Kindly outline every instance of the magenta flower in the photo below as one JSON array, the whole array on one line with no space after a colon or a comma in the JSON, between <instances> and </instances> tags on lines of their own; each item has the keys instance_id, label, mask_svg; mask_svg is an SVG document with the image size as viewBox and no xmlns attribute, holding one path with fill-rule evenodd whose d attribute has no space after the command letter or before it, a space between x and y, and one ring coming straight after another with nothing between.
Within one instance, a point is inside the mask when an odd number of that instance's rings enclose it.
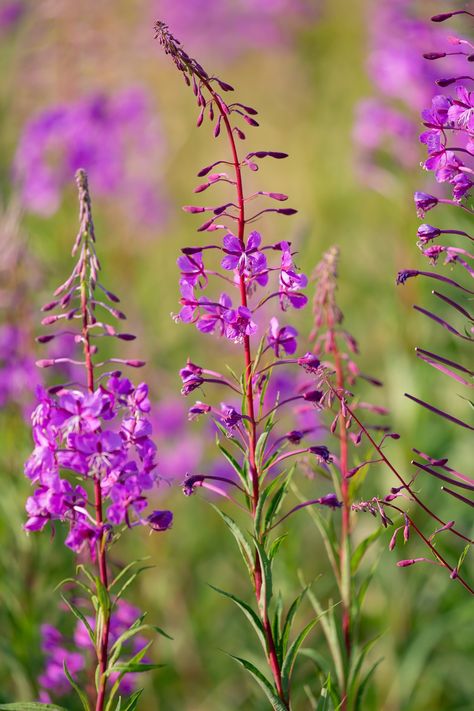
<instances>
[{"instance_id":1,"label":"magenta flower","mask_svg":"<svg viewBox=\"0 0 474 711\"><path fill-rule=\"evenodd\" d=\"M280 327L278 321L275 317L271 317L270 324L269 334L267 337L268 344L273 350L277 358L280 356L280 352L283 350L286 354L291 355L295 353L297 349L297 342L296 338L298 334L297 330L291 326L286 326Z\"/></svg>"},{"instance_id":2,"label":"magenta flower","mask_svg":"<svg viewBox=\"0 0 474 711\"><path fill-rule=\"evenodd\" d=\"M75 101L46 109L31 117L24 127L14 160L14 179L18 185L23 206L26 210L45 216L53 214L59 207L63 192L70 183L71 177L79 168L84 168L89 172L97 193L106 197L118 197L130 213L134 213L151 224L155 224L163 219L163 187L132 159L130 149L144 151L153 162L158 162L162 152L159 128L152 113L150 98L141 87L131 87L113 95L99 94L87 96Z\"/></svg>"},{"instance_id":3,"label":"magenta flower","mask_svg":"<svg viewBox=\"0 0 474 711\"><path fill-rule=\"evenodd\" d=\"M239 239L231 234L227 234L223 240L223 250L226 254L221 263L222 268L228 270L237 270L239 274L244 274L252 276L265 270L267 266L265 255L257 249L261 243L261 235L255 231L250 234L246 245L244 247Z\"/></svg>"}]
</instances>

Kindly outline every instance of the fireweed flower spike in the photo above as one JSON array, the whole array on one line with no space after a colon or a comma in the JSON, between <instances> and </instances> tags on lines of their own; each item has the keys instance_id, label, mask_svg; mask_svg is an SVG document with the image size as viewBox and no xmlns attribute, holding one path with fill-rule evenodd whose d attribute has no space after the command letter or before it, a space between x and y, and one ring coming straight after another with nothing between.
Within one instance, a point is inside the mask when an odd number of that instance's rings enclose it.
<instances>
[{"instance_id":1,"label":"fireweed flower spike","mask_svg":"<svg viewBox=\"0 0 474 711\"><path fill-rule=\"evenodd\" d=\"M324 527L314 511L308 510L322 534L341 604L331 615L332 622L323 626L332 662L328 680L337 697L338 707L343 710L354 709L365 683L359 650L368 642L360 636L362 611L360 601L360 594L365 585L366 575L359 572L361 548L353 549L353 511L361 509L354 501L360 494L368 467L381 461L381 457L373 455L373 446L365 432L371 432L381 448L388 439L398 438L383 420L388 413L383 407L352 396L364 382L376 387L382 385L378 380L361 372L357 362L359 350L356 340L343 324L343 316L336 299L339 253L335 246L325 253L313 272L312 279L316 284L313 302L313 330L310 336L313 346L313 358L320 364L312 376L323 395L325 408L321 415L327 423L330 438L327 443L333 454L333 459L329 466L338 498L341 502L341 527ZM370 513L378 514L384 525L390 524L382 505L371 504ZM364 430L355 420L348 407L347 402L365 423ZM316 613L321 615L321 608L315 596L309 596ZM361 544L363 549L370 547L374 537L369 535Z\"/></svg>"},{"instance_id":2,"label":"fireweed flower spike","mask_svg":"<svg viewBox=\"0 0 474 711\"><path fill-rule=\"evenodd\" d=\"M135 339L132 334L123 333L109 322L111 316L120 321L126 317L117 307L119 299L100 282L100 266L96 252L96 240L86 173L80 169L76 176L79 194L80 224L72 253L77 259L70 276L54 293L54 299L42 308L46 315L42 323L55 326L51 337L59 340L73 329L76 333L75 340L82 353L78 360L67 357L46 358L36 362L43 369L70 362L83 368L84 382L38 390L38 404L32 415L34 451L26 463L25 472L36 488L26 504L28 518L24 528L28 531L41 531L49 524L53 527L60 522L68 526L65 544L90 565L81 564L77 585L91 596L89 612L95 611L95 619L64 598L69 608L80 621L80 633L88 634L97 658L96 689L89 699L82 693L85 708L98 711L111 710L114 698L124 687L121 683L129 668L137 671L151 641L133 655L130 663L120 658L122 642L150 627L142 624L144 615L137 614L125 631L114 638L110 631L117 628L115 617L120 614L119 598L130 577L136 574L135 563L128 564L122 571L114 571L108 559L109 549L127 529L143 525L151 531L164 531L172 525L172 513L165 510L147 513L148 495L157 487L156 448L151 438L152 431L148 416L150 409L147 384L135 386L114 367L116 362L123 366L140 367L144 361L133 359L107 358L101 362L98 358L97 337L108 337L126 341ZM67 669L67 658L65 672L74 689L80 688L79 668ZM143 664L143 670L153 667Z\"/></svg>"},{"instance_id":3,"label":"fireweed flower spike","mask_svg":"<svg viewBox=\"0 0 474 711\"><path fill-rule=\"evenodd\" d=\"M185 248L178 262L181 273L181 311L175 317L177 321L195 324L201 332L226 338L241 349L244 364L242 377L223 375L190 362L181 371L184 396L208 383L225 387L226 397L237 391L243 404L223 405L221 411L199 401L191 408L190 417L210 414L224 439L217 445L238 478L191 475L184 482L184 492L189 496L198 485L234 501L239 497L251 524L252 535L245 534L228 514L217 509L236 539L251 579L257 603L256 611L231 593L225 593L247 614L261 642L272 680L247 660L236 658L257 680L275 709L289 709L291 674L298 648L315 623L310 623L291 646L287 640L294 607L285 627L272 593L272 566L281 538L273 539L273 527L284 519L279 512L284 503L291 473L283 467L304 455L327 465L332 456L325 446L314 444L295 448L304 435L281 437L271 441L276 418L295 399L317 411L321 408L321 394L312 386L285 399L269 402L265 394L271 391L273 367L293 364L301 375L304 368L318 369L316 357L289 358L297 351L297 330L272 318L266 329L259 328L257 314L263 304L285 311L302 308L308 302L303 290L308 281L295 264L295 254L288 241L268 245L253 225L265 213L292 216L296 210L281 206L288 198L280 193L261 191L250 195L245 192L244 177L246 171L257 171L261 159L286 159L286 153L265 150L251 152L241 157L237 144L245 139L244 126L257 127L257 110L238 101L229 101L222 96L234 91L229 84L210 74L194 59L188 55L163 22L156 22L156 37L194 93L198 107L198 127L208 120L213 125L215 136L225 135L231 156L204 167L197 176L203 181L195 191L200 193L219 183L232 186L235 195L222 204L214 206L187 205L186 212L207 215L197 232L213 235L210 244ZM338 509L338 501L334 494L322 496L318 493L308 504ZM205 288L211 289L215 282L225 285L225 291L202 295ZM264 207L248 213L257 198L265 201ZM214 270L211 260L216 253L220 270ZM223 230L221 241L216 235Z\"/></svg>"},{"instance_id":4,"label":"fireweed flower spike","mask_svg":"<svg viewBox=\"0 0 474 711\"><path fill-rule=\"evenodd\" d=\"M465 65L456 78L437 80L438 86L450 88L449 93L436 94L431 105L421 113L425 129L419 139L427 147L428 157L422 167L433 172L437 183L450 185L451 194L450 198L440 198L424 193L415 193L415 201L418 214L422 219L427 211L437 209L441 203L456 208L462 228L447 229L424 223L418 229L418 247L435 269L441 261L457 272L455 279L437 271L404 270L398 274L397 282L403 284L411 277L422 275L433 281L434 310L414 305L416 310L447 331L465 348L474 341L474 317L471 306L473 293L472 280L474 273L471 227L466 224L473 213L470 201L474 180L474 95L468 69L472 64L473 45L466 40L459 40L459 46ZM416 469L448 483L442 490L472 507L472 499L461 494L474 490L474 479L447 466L449 460L436 458L415 449L418 458L413 461ZM466 389L465 401L469 402L473 371L465 364L423 348L416 348L417 357ZM474 431L470 408L466 406L465 415L456 416L413 395L405 394L410 399L444 420L457 425L467 432ZM444 13L433 17L432 22L443 22L455 15L462 15L472 24L472 14L466 11ZM430 52L425 55L425 61L444 60L444 52ZM438 312L442 308L442 315Z\"/></svg>"}]
</instances>

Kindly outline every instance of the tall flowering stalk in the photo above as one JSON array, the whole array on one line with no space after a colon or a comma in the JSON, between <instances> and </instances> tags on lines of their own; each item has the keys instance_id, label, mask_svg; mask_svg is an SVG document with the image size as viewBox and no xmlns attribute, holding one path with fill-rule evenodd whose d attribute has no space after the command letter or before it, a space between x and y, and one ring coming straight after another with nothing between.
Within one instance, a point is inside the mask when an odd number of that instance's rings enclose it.
<instances>
[{"instance_id":1,"label":"tall flowering stalk","mask_svg":"<svg viewBox=\"0 0 474 711\"><path fill-rule=\"evenodd\" d=\"M366 668L364 662L372 643L361 639L361 621L364 597L370 576L357 574L364 556L377 539L381 528L362 538L354 531L353 512L363 510L375 514L386 528L393 523L383 509L403 494L396 491L381 499L374 497L369 501L357 501L364 484L369 466L381 462L381 457L374 455L374 445L368 436L369 432L380 449L391 439L398 439L398 435L390 430L389 426L378 419L389 414L384 407L362 400L356 393L363 381L377 387L382 386L380 381L361 372L357 363L359 351L357 341L345 327L342 312L337 303L337 290L339 251L335 246L326 252L314 271L312 279L316 284L313 306L314 327L310 337L315 355L321 362L319 373L319 386L324 393L322 420L330 438L329 445L334 458L328 467L341 502L341 526L329 526L317 510L307 509L321 534L341 605L320 619L332 663L325 682L325 694L331 697L333 707L346 711L355 711L362 708L363 692L375 667ZM323 604L313 591L308 591L309 598L317 614L323 615ZM357 424L355 413L364 425ZM328 476L328 472L320 471L319 475Z\"/></svg>"},{"instance_id":2,"label":"tall flowering stalk","mask_svg":"<svg viewBox=\"0 0 474 711\"><path fill-rule=\"evenodd\" d=\"M156 448L151 438L151 426L147 418L150 407L147 384L142 383L135 387L120 371L109 369L119 366L141 367L145 362L136 359L106 358L98 361L97 339L116 338L122 341L134 341L133 334L120 332L108 322L109 316L122 321L126 316L117 308L118 298L101 284L87 175L80 169L76 175L79 194L80 224L72 253L77 259L71 274L54 293L54 299L42 308L47 314L41 323L56 328L53 332L37 338L41 344L73 335L83 358L58 357L39 360L36 364L43 369L67 364L84 373L83 381L56 385L38 392L38 404L32 416L35 449L25 465L25 473L36 488L26 504L28 519L25 525L26 531L41 531L49 524L54 528L57 521L65 523L69 530L64 543L79 556L78 577L64 581L80 589L81 603L62 597L79 622L78 634L87 635L96 657L96 673L80 665L68 670L68 658L54 641L58 634L49 634L48 653L56 646L55 660L64 665L64 672L87 710L112 711L117 703L116 696L125 689L123 680L128 672L146 671L157 666L141 662L151 642L144 645L131 657L123 659L124 643L145 630L154 628L143 623L144 615L138 614L122 630L115 619L121 615L123 593L137 575L136 561L118 568L109 561L110 547L129 529L140 525L159 532L170 527L173 515L168 511L154 511L146 515L147 498L157 485ZM135 708L140 691L129 700L127 708ZM84 680L74 673L84 671Z\"/></svg>"},{"instance_id":3,"label":"tall flowering stalk","mask_svg":"<svg viewBox=\"0 0 474 711\"><path fill-rule=\"evenodd\" d=\"M459 74L441 76L436 82L437 86L449 91L435 95L430 107L421 112L425 129L419 139L427 147L428 157L423 165L425 170L434 172L437 183L449 185L452 194L448 197L441 197L423 192L416 192L414 197L418 215L423 219L427 212L444 204L456 209L460 222L447 229L424 223L418 229L418 246L431 265L436 266L441 259L458 273L455 278L433 269L423 270L407 269L398 274L397 282L402 285L410 278L422 276L432 283L436 306L445 309L441 314L436 310L415 305L417 311L451 334L461 347L471 346L474 339L474 317L470 308L474 291L472 287L474 253L470 247L474 239L470 233L469 224L474 213L470 202L474 179L474 93L469 90L474 79L470 70L474 54L474 45L467 40L454 37L451 42L456 46L456 54L464 60L464 67ZM466 414L458 416L411 394L405 396L443 420L456 425L466 432L474 432L471 414L470 394L474 372L468 363L457 361L424 348L416 348L416 354L420 359L465 388L466 394L461 396L466 404ZM443 482L442 490L469 506L473 506L474 479L448 465L448 459L414 449L417 457L414 461L417 473L425 473ZM457 15L472 20L474 14L464 10L439 14L431 18L434 23L441 23ZM449 53L434 47L423 56L427 62L443 62ZM466 547L455 570L456 575L467 551Z\"/></svg>"},{"instance_id":4,"label":"tall flowering stalk","mask_svg":"<svg viewBox=\"0 0 474 711\"><path fill-rule=\"evenodd\" d=\"M258 126L255 109L238 101L228 102L222 95L234 91L229 84L207 73L199 63L188 55L162 22L156 24L157 38L193 91L199 108L198 127L207 119L214 127L214 136L225 135L231 156L203 168L197 175L204 180L194 191L201 194L217 184L230 185L235 194L226 203L215 206L186 205L185 211L194 214L209 214L197 231L201 233L224 231L224 238L204 245L184 248L178 262L181 272L181 310L175 320L195 324L202 333L214 333L231 341L241 350L243 365L241 378L231 371L229 375L188 362L181 372L184 396L209 383L219 385L235 401L222 403L220 409L199 400L190 410L190 416L211 415L224 439L217 445L237 476L189 475L184 485L185 494L191 494L198 487L204 487L223 497L245 512L250 526L250 535L243 532L229 515L217 509L236 539L250 577L256 598L256 610L231 593L223 593L241 608L254 628L262 646L272 681L248 660L235 657L260 684L275 710L290 709L291 675L299 648L317 620L311 621L290 644L289 637L291 625L303 594L290 607L285 621L273 594L272 564L284 536L274 537L274 529L296 509L279 518L279 512L284 503L292 472L284 467L303 455L310 455L326 466L331 457L326 445L301 445L308 432L293 430L280 437L273 436L276 423L289 403L302 402L318 409L323 393L313 386L300 391L295 384L294 395L281 400L278 396L268 404L267 391L275 369L294 364L315 374L319 367L319 358L309 353L299 358L291 357L297 350L296 330L272 317L269 326L263 329L256 324L266 317L271 304L278 304L281 310L304 307L308 299L302 292L308 280L294 265L294 253L288 241L264 245L260 232L248 230L262 215L270 213L289 216L296 212L293 208L264 206L249 214L250 206L258 197L280 204L288 199L284 194L259 190L249 195L244 186L245 172L258 170L260 159L284 159L285 153L273 151L255 151L241 156L238 143L246 138L240 124ZM237 294L236 302L225 292L215 296L199 295L215 278ZM341 505L334 494L330 493L305 503L336 508ZM214 269L210 259L215 252L220 258L220 269Z\"/></svg>"}]
</instances>

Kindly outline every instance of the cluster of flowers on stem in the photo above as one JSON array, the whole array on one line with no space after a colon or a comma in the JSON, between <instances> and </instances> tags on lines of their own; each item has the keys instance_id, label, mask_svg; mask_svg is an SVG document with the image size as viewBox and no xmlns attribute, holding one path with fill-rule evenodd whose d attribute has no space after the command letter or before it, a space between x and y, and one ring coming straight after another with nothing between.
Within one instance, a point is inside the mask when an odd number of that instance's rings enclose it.
<instances>
[{"instance_id":1,"label":"cluster of flowers on stem","mask_svg":"<svg viewBox=\"0 0 474 711\"><path fill-rule=\"evenodd\" d=\"M289 708L291 674L285 661L288 650L279 625L272 625L270 618L272 561L277 549L271 542L271 531L301 506L296 507L282 517L277 517L288 487L290 475L286 467L309 455L326 467L332 456L324 444L301 444L312 431L291 430L283 436L271 438L276 418L280 418L289 404L309 404L318 411L325 394L313 384L300 390L296 384L293 394L282 400L277 393L271 404L265 396L275 369L296 365L317 377L321 361L311 352L297 358L297 331L292 325L280 324L276 316L267 317L268 310L273 303L283 312L304 307L308 301L303 291L308 279L295 265L295 252L289 240L267 244L252 225L265 214L293 215L297 210L279 206L288 199L284 193L260 190L247 195L244 186L244 173L258 171L262 159L285 159L287 155L279 151L257 150L240 157L238 143L246 138L242 125L258 126L256 109L238 101L229 101L222 96L234 90L228 83L208 74L199 63L188 55L162 22L156 25L157 38L193 91L198 105L198 128L206 119L212 124L214 136L225 135L230 151L230 159L218 160L200 170L198 176L203 180L194 191L200 194L219 184L230 185L235 193L226 203L211 206L189 205L183 209L192 214L207 214L197 232L208 234L224 232L223 240L183 249L177 264L180 268L181 310L175 317L177 321L194 324L202 332L215 334L239 345L243 358L242 377L206 368L189 361L181 371L182 393L188 395L207 383L220 386L237 401L234 406L223 402L220 409L199 401L191 407L190 418L210 414L225 439L218 446L236 476L216 476L205 474L191 474L184 483L184 491L188 496L198 487L204 487L234 503L251 517L253 532L250 541L227 514L220 512L238 542L254 588L257 603L256 624L273 683L264 677L264 689L275 708ZM341 507L335 493L329 493L305 503L333 508ZM226 283L226 291L214 296L200 295L211 286L211 279ZM249 213L249 207L258 198L267 201L262 208ZM210 261L214 252L219 256L217 266ZM266 316L268 327L262 329L261 322ZM230 288L235 294L234 299L227 292ZM249 670L249 663L238 660Z\"/></svg>"},{"instance_id":2,"label":"cluster of flowers on stem","mask_svg":"<svg viewBox=\"0 0 474 711\"><path fill-rule=\"evenodd\" d=\"M141 367L145 362L135 359L107 358L99 361L97 339L115 338L124 342L135 340L132 334L119 331L108 322L110 316L119 321L126 317L118 307L119 298L103 286L100 280L100 266L95 247L96 240L87 177L84 171L79 170L77 176L80 210L80 226L72 251L77 260L69 277L54 293L54 299L44 306L43 325L53 326L54 331L37 339L41 344L73 335L83 359L77 360L68 356L42 359L37 362L38 367L74 366L84 373L84 381L53 385L48 390L38 389L38 403L32 415L34 449L25 466L26 475L36 487L26 504L28 519L25 525L26 531L41 531L48 523L65 522L69 529L65 543L76 553L97 564L99 577L94 576L82 565L83 574L92 582L101 602L96 611L95 631L71 603L67 603L87 628L96 651L99 672L96 690L96 711L102 711L109 691L116 693L118 687L111 686L110 651L110 633L118 599L113 597L107 551L127 528L145 526L154 531L166 531L172 524L172 512L157 510L147 513L148 497L158 483L156 468L156 449L148 416L150 409L147 384L135 385L118 370L109 370L117 366Z\"/></svg>"},{"instance_id":3,"label":"cluster of flowers on stem","mask_svg":"<svg viewBox=\"0 0 474 711\"><path fill-rule=\"evenodd\" d=\"M457 269L458 276L453 278L438 271L409 269L398 273L397 282L403 285L408 279L421 275L437 285L432 292L437 306L444 309L443 313L415 305L415 310L452 335L459 343L465 346L474 340L474 319L468 303L474 293L471 280L474 276L474 255L469 246L474 240L467 222L474 213L470 201L474 180L474 94L470 90L473 79L470 70L474 56L474 45L465 39L453 39L456 45L456 52L464 62L461 72L457 75L444 76L435 81L438 86L449 90L433 98L431 107L421 112L425 130L419 138L426 146L429 155L422 167L434 172L436 182L449 184L452 194L448 197L441 197L425 192L416 192L414 197L418 215L422 219L426 213L443 204L455 209L462 223L454 228L441 228L424 222L418 229L418 246L431 265L436 266L441 257L447 265ZM443 491L472 507L474 502L467 494L474 491L474 479L448 465L447 458L427 454L415 449L417 457L413 463L418 473L423 472L443 481ZM466 364L424 348L417 348L416 353L419 359L468 389L472 388L473 370ZM460 417L407 393L408 398L442 419L470 432L474 430L468 414ZM474 19L473 13L464 10L439 14L431 18L434 23L441 23L456 15ZM444 51L433 51L424 55L426 61L442 63L448 54ZM453 525L449 530L457 532Z\"/></svg>"}]
</instances>

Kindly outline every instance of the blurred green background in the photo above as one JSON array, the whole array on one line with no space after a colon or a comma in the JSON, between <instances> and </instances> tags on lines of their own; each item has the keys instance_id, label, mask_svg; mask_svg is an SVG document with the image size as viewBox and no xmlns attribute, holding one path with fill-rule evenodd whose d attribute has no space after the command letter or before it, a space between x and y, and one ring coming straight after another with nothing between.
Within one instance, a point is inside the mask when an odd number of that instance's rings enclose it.
<instances>
[{"instance_id":1,"label":"blurred green background","mask_svg":"<svg viewBox=\"0 0 474 711\"><path fill-rule=\"evenodd\" d=\"M348 329L357 337L361 351L361 369L384 381L384 400L401 440L389 446L391 456L407 474L413 445L434 455L447 455L461 470L473 456L468 440L402 397L406 391L456 409L457 387L416 360L413 346L440 344L446 354L451 347L446 336L414 312L410 304L426 299L430 289L416 280L395 288L395 272L406 267L424 268L415 246L417 224L411 193L429 184L415 161L411 171L394 170L393 190L385 196L371 190L360 178L352 135L355 105L374 91L366 72L369 6L365 1L321 0L313 16L291 30L291 41L228 51L212 38L186 38L186 48L209 69L235 86L239 99L259 109L261 128L248 131L248 149L283 150L290 154L289 160L267 164L250 180L261 189L287 193L298 214L289 219L269 219L259 227L271 240L291 239L299 246L299 264L308 274L327 247L336 243L341 249L339 298ZM195 362L217 367L235 357L232 349L171 320L179 298L175 263L180 246L197 243L194 219L179 208L191 201L197 170L223 156L224 144L210 138L205 125L197 131L193 98L153 40L154 9L145 0L68 3L38 0L26 4L20 22L0 37L0 188L5 211L17 198L10 170L25 121L41 109L97 91L114 91L132 84L149 91L160 137L160 147L146 177L156 183L166 213L157 225L148 225L120 199L95 197L94 206L98 245L108 287L120 294L130 329L140 337L133 352L149 361L142 378L150 382L157 402L179 396L179 370L189 354ZM171 532L150 537L137 533L119 553L125 560L140 548L156 565L134 585L130 599L149 612L149 619L173 636L174 642L158 639L153 655L168 666L145 679L144 709L167 711L230 711L267 708L257 691L223 651L239 653L254 644L237 611L208 587L207 582L248 595L246 580L236 564L234 544L203 497L183 498L177 479L161 488L158 507L173 509L176 521ZM387 552L390 531L382 535L377 572L367 598L364 624L367 637L381 635L371 659L382 658L364 708L387 711L470 711L474 699L472 609L468 594L433 567L395 568L398 553ZM27 699L37 694L36 679L42 665L38 627L43 621L57 622L61 616L54 586L73 570L74 558L61 544L62 533L26 536L22 529L24 500L31 490L21 471L32 442L20 408L12 403L0 412L2 493L0 507L0 700ZM77 209L72 175L58 210L46 218L25 211L20 220L31 261L21 279L15 317L38 332L40 307L71 267L70 250L76 231ZM297 594L299 569L310 579L322 573L321 587L329 597L322 544L304 511L292 520L292 530L280 564L285 593ZM469 515L443 496L435 482L418 479L419 490L447 520ZM366 486L371 495L384 494L393 482L383 469L374 469ZM294 318L303 342L312 327L309 308ZM315 673L309 662L301 661L298 676L302 687ZM308 709L304 694L297 690L294 709ZM402 557L423 555L412 541ZM324 653L323 641L316 629L311 642ZM317 496L317 480L304 485ZM128 150L144 150L132 140ZM364 530L373 522L359 521ZM192 435L193 423L183 425Z\"/></svg>"}]
</instances>

